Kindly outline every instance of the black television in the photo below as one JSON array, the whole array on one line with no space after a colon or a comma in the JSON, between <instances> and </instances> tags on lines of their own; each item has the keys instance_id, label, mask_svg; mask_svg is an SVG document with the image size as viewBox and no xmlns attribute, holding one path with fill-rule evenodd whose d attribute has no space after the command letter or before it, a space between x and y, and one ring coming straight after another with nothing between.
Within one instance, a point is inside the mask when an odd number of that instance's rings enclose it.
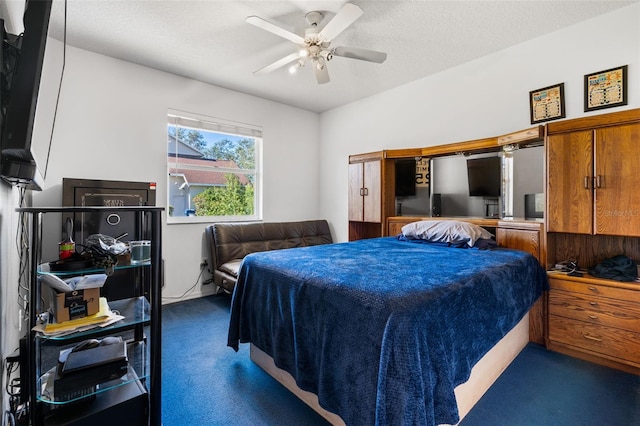
<instances>
[{"instance_id":1,"label":"black television","mask_svg":"<svg viewBox=\"0 0 640 426\"><path fill-rule=\"evenodd\" d=\"M395 163L395 193L396 197L412 196L416 196L416 163L414 159L398 159Z\"/></svg>"},{"instance_id":2,"label":"black television","mask_svg":"<svg viewBox=\"0 0 640 426\"><path fill-rule=\"evenodd\" d=\"M496 197L500 197L502 184L501 174L502 166L501 157L495 156L493 157L487 157L471 159L467 159L467 169L469 192L469 196Z\"/></svg>"},{"instance_id":3,"label":"black television","mask_svg":"<svg viewBox=\"0 0 640 426\"><path fill-rule=\"evenodd\" d=\"M55 114L64 64L63 46L59 43L50 48L47 42L50 29L50 18L53 5L53 0L30 0L25 2L25 11L23 16L24 32L19 35L8 34L3 26L2 30L3 44L2 67L2 113L0 147L0 176L5 182L32 190L42 190L48 164Z\"/></svg>"}]
</instances>

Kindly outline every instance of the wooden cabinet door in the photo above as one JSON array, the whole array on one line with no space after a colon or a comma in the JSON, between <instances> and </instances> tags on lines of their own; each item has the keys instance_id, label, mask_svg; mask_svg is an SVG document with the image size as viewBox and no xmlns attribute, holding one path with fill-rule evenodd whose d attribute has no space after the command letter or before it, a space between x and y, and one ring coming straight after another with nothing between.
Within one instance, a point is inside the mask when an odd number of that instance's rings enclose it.
<instances>
[{"instance_id":1,"label":"wooden cabinet door","mask_svg":"<svg viewBox=\"0 0 640 426\"><path fill-rule=\"evenodd\" d=\"M363 190L364 186L364 168L363 163L351 163L348 168L348 180L349 178L348 187L349 194L348 201L348 215L349 221L362 221L364 217Z\"/></svg>"},{"instance_id":2,"label":"wooden cabinet door","mask_svg":"<svg viewBox=\"0 0 640 426\"><path fill-rule=\"evenodd\" d=\"M548 219L547 224L549 232L560 232L589 234L593 232L593 188L593 152L592 143L593 135L592 131L588 130L549 136L547 151L547 211Z\"/></svg>"},{"instance_id":3,"label":"wooden cabinet door","mask_svg":"<svg viewBox=\"0 0 640 426\"><path fill-rule=\"evenodd\" d=\"M627 236L640 236L640 123L598 129L595 133L595 207L594 211L595 221L595 234Z\"/></svg>"},{"instance_id":4,"label":"wooden cabinet door","mask_svg":"<svg viewBox=\"0 0 640 426\"><path fill-rule=\"evenodd\" d=\"M381 161L369 161L364 163L364 213L363 220L366 222L372 222L381 223L382 219L381 192Z\"/></svg>"}]
</instances>

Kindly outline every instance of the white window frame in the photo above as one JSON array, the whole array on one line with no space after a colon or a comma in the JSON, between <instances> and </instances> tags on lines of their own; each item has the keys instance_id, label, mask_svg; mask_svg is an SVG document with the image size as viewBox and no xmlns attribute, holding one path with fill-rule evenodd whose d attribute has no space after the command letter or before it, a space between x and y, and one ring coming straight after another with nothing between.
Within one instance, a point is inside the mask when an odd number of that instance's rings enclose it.
<instances>
[{"instance_id":1,"label":"white window frame","mask_svg":"<svg viewBox=\"0 0 640 426\"><path fill-rule=\"evenodd\" d=\"M203 115L169 108L167 116L167 126L177 126L189 129L201 130L235 136L246 136L255 140L255 168L251 174L255 175L254 188L254 214L250 215L233 216L229 215L221 216L172 216L166 213L167 224L204 223L242 221L255 221L262 220L262 186L262 147L263 143L262 136L262 128L258 126L210 117ZM176 173L170 173L171 168L175 168L175 163L171 163L171 157L167 147L167 191L166 196L167 206L171 206L171 177ZM238 174L239 170L217 167L189 166L181 165L180 170L214 170L218 172L228 172ZM240 170L248 173L252 170Z\"/></svg>"}]
</instances>

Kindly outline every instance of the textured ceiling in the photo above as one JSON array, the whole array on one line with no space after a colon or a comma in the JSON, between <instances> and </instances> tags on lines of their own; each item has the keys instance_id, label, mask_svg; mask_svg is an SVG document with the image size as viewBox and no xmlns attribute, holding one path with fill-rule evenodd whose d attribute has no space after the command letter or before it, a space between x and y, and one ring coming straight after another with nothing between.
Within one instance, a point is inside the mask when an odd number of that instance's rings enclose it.
<instances>
[{"instance_id":1,"label":"textured ceiling","mask_svg":"<svg viewBox=\"0 0 640 426\"><path fill-rule=\"evenodd\" d=\"M291 76L285 66L265 76L254 76L254 71L296 51L296 44L244 22L247 16L256 15L298 34L303 34L306 27L305 14L312 10L322 11L325 16L320 26L324 26L346 2L342 1L292 1L90 0L67 0L67 44L164 71L317 112L325 111L441 71L639 1L518 1L393 1L351 1L363 9L364 14L333 41L332 46L340 45L382 51L388 54L386 62L379 64L338 57L328 63L330 83L318 86L310 65ZM60 35L64 17L62 0L56 0L52 20L56 32Z\"/></svg>"}]
</instances>

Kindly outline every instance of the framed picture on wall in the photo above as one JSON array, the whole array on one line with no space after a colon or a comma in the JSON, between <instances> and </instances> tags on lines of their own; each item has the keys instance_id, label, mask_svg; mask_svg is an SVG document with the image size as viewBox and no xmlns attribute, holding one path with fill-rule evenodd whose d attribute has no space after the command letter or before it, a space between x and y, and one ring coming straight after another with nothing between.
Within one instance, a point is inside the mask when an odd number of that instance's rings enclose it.
<instances>
[{"instance_id":1,"label":"framed picture on wall","mask_svg":"<svg viewBox=\"0 0 640 426\"><path fill-rule=\"evenodd\" d=\"M564 83L561 83L531 91L529 96L530 104L530 108L531 124L533 124L566 117L564 95Z\"/></svg>"},{"instance_id":2,"label":"framed picture on wall","mask_svg":"<svg viewBox=\"0 0 640 426\"><path fill-rule=\"evenodd\" d=\"M627 65L593 73L584 76L584 112L618 106L627 105Z\"/></svg>"}]
</instances>

